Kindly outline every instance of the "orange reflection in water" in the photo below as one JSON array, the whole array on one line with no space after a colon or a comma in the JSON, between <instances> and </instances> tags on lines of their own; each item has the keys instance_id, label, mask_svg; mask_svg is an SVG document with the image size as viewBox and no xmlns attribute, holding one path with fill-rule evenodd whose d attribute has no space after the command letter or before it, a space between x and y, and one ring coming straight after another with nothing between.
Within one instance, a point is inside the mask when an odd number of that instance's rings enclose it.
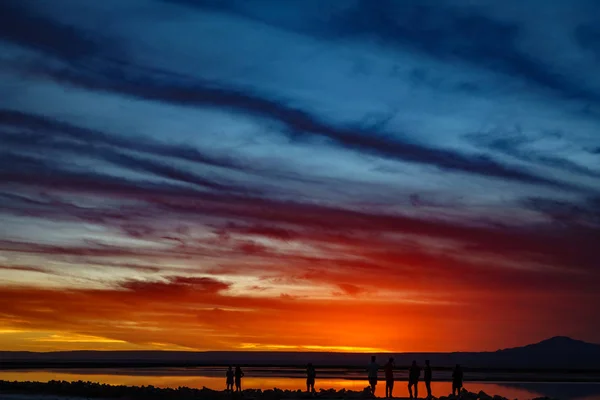
<instances>
[{"instance_id":1,"label":"orange reflection in water","mask_svg":"<svg viewBox=\"0 0 600 400\"><path fill-rule=\"evenodd\" d=\"M216 377L180 375L130 375L124 372L110 374L94 373L80 373L56 371L0 371L0 380L17 381L35 381L46 382L52 380L79 381L79 380L97 382L105 384L135 386L150 385L163 388L185 386L192 388L200 388L205 387L216 390L224 390L225 382L224 377ZM243 381L243 388L270 389L275 387L285 390L305 390L305 380L301 378L279 377L245 377ZM515 388L493 383L473 383L467 382L464 387L471 392L478 392L482 390L491 395L499 395L512 399L529 399L542 396L542 394L519 388ZM332 379L318 379L316 387L326 389L332 388L338 390L344 388L348 390L361 391L367 386L367 382L362 380ZM451 390L451 382L432 382L432 393L437 396L450 394ZM394 388L394 395L398 397L407 397L407 381L397 381ZM419 383L419 397L424 397L426 393L424 383ZM381 396L384 392L384 383L380 382L377 392Z\"/></svg>"}]
</instances>

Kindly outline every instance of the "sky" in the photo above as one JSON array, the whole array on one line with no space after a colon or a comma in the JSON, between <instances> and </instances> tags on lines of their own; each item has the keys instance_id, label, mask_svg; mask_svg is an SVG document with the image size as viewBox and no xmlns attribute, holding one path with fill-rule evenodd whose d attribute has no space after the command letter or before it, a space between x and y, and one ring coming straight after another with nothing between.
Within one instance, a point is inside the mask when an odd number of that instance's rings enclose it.
<instances>
[{"instance_id":1,"label":"sky","mask_svg":"<svg viewBox=\"0 0 600 400\"><path fill-rule=\"evenodd\" d=\"M0 350L45 351L83 349L411 351L493 350L527 344L560 334L600 343L600 269L600 25L600 3L595 0L544 1L446 0L250 0L3 0L0 11Z\"/></svg>"}]
</instances>

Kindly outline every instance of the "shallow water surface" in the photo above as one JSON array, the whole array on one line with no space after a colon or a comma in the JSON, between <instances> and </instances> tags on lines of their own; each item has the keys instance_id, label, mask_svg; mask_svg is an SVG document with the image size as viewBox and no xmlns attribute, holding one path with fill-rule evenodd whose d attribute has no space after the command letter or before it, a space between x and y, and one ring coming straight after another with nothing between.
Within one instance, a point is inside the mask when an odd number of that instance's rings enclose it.
<instances>
[{"instance_id":1,"label":"shallow water surface","mask_svg":"<svg viewBox=\"0 0 600 400\"><path fill-rule=\"evenodd\" d=\"M115 385L141 386L146 385L175 388L181 386L196 388L205 387L221 391L225 387L224 368L175 368L115 369L37 370L0 371L0 380L19 381L35 381L46 382L52 380L79 381L89 381ZM465 389L474 392L483 391L491 395L498 395L512 399L523 400L546 396L568 400L600 400L600 383L477 382L466 382ZM243 383L243 388L269 389L276 388L293 390L305 389L305 381L299 370L271 369L265 368L257 369L247 368ZM355 371L330 370L320 373L316 383L316 389L334 389L363 390L367 385L366 380L362 379L363 374ZM450 394L451 384L447 381L432 382L433 394L437 396ZM408 397L407 382L402 380L395 382L394 395L400 397ZM385 388L384 382L379 382L377 394L383 396ZM426 394L424 383L419 383L419 394L422 398ZM397 375L402 379L402 374Z\"/></svg>"}]
</instances>

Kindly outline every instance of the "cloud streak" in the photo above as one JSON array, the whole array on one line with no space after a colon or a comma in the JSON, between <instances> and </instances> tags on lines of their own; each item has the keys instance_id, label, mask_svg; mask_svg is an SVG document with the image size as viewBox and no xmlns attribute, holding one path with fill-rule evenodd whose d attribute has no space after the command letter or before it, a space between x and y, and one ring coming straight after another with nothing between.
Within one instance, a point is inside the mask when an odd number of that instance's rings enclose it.
<instances>
[{"instance_id":1,"label":"cloud streak","mask_svg":"<svg viewBox=\"0 0 600 400\"><path fill-rule=\"evenodd\" d=\"M283 7L271 0L254 2L134 1L113 7L66 0L54 8L32 1L4 2L0 7L0 159L0 296L8 306L0 313L0 329L29 333L0 337L0 348L49 349L69 347L61 338L94 338L122 348L191 348L195 349L294 348L382 348L390 350L492 350L561 334L599 341L592 311L600 305L597 244L600 240L598 134L598 58L593 43L595 31L587 16L598 6L584 0L550 7L533 22L531 4L509 7L491 3L467 6L458 2L361 2L297 1ZM395 325L373 343L365 328ZM562 37L546 39L549 25ZM398 314L413 322L409 331ZM512 327L510 338L501 335L507 325Z\"/></svg>"}]
</instances>

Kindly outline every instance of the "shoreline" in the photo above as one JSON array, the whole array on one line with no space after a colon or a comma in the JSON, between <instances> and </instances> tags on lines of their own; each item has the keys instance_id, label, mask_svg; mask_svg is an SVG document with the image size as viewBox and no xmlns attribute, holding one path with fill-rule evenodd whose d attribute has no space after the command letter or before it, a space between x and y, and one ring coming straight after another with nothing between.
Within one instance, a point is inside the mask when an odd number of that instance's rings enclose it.
<instances>
[{"instance_id":1,"label":"shoreline","mask_svg":"<svg viewBox=\"0 0 600 400\"><path fill-rule=\"evenodd\" d=\"M149 377L164 376L181 377L218 378L224 375L216 370L208 370L203 367L196 369L191 368L175 369L150 367L140 368L107 367L103 368L78 368L74 366L58 368L54 367L38 368L27 367L7 369L0 367L0 372L13 373L50 372L60 374L74 374L81 375L83 379L97 375L120 375L136 377ZM600 384L600 374L594 373L563 373L559 372L549 373L530 372L524 373L507 372L485 375L487 373L480 371L472 371L465 382L482 383L575 383ZM290 379L302 381L306 379L304 370L287 371L276 369L253 370L251 376L257 379ZM318 368L319 379L334 379L352 382L363 381L367 384L366 376L349 375L326 369ZM394 380L396 383L409 382L405 371L399 370ZM433 382L451 382L450 376L434 377ZM384 381L383 376L380 376L380 381Z\"/></svg>"},{"instance_id":2,"label":"shoreline","mask_svg":"<svg viewBox=\"0 0 600 400\"><path fill-rule=\"evenodd\" d=\"M27 381L21 382L16 381L12 382L0 380L0 393L4 395L17 396L25 399L53 397L57 399L78 398L91 398L109 400L126 398L131 400L154 399L181 400L234 400L270 400L331 399L376 399L385 398L379 396L375 397L371 395L367 387L361 391L341 389L322 389L312 394L302 390L283 390L276 388L263 390L259 389L246 389L239 393L215 390L206 388L196 389L187 387L169 388L160 388L152 386L132 386L103 384L83 381L71 382L64 381L36 382ZM483 392L475 393L462 389L460 400L509 400L508 398ZM459 400L451 394L446 396L433 397L433 400ZM559 400L547 397L538 397L531 400ZM398 400L409 400L406 396L392 398ZM424 400L423 396L418 400Z\"/></svg>"},{"instance_id":3,"label":"shoreline","mask_svg":"<svg viewBox=\"0 0 600 400\"><path fill-rule=\"evenodd\" d=\"M182 368L227 368L230 364L219 363L153 362L98 362L92 361L70 362L25 362L3 361L0 365L0 370L27 369L103 369L114 368L133 369L138 368L142 369L159 368L171 369ZM519 374L527 373L536 374L591 374L600 376L600 368L514 368L480 367L470 367L463 365L464 372L475 373L496 373ZM244 368L272 371L273 369L288 370L305 370L306 364L271 364L249 363L233 363ZM366 367L362 365L314 365L321 371L335 370L364 371ZM435 372L451 372L455 366L435 366L431 368ZM408 370L411 365L399 365L394 369L398 371Z\"/></svg>"}]
</instances>

